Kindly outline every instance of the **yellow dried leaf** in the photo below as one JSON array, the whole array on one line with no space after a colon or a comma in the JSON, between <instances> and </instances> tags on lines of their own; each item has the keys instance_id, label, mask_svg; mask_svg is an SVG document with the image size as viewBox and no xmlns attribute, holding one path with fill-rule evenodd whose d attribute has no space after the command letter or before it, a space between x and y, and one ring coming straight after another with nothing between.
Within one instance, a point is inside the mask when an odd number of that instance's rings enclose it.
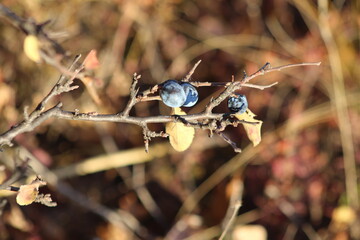
<instances>
[{"instance_id":1,"label":"yellow dried leaf","mask_svg":"<svg viewBox=\"0 0 360 240\"><path fill-rule=\"evenodd\" d=\"M175 150L180 152L185 150L190 147L191 144L193 140L195 132L194 128L185 126L183 123L174 122L170 122L166 124L166 131L169 135L169 137L170 143ZM172 111L171 115L185 115L187 114L180 109L182 108L173 108Z\"/></svg>"},{"instance_id":2,"label":"yellow dried leaf","mask_svg":"<svg viewBox=\"0 0 360 240\"><path fill-rule=\"evenodd\" d=\"M21 185L17 195L16 200L17 203L22 206L31 204L32 203L33 203L38 195L38 187L34 185L30 184L30 185Z\"/></svg>"},{"instance_id":3,"label":"yellow dried leaf","mask_svg":"<svg viewBox=\"0 0 360 240\"><path fill-rule=\"evenodd\" d=\"M253 144L255 146L256 146L260 143L261 139L261 127L263 122L259 120L254 119L255 116L257 116L248 109L244 113L234 115L240 120L244 120L244 121L257 123L258 124L242 123L249 139Z\"/></svg>"},{"instance_id":4,"label":"yellow dried leaf","mask_svg":"<svg viewBox=\"0 0 360 240\"><path fill-rule=\"evenodd\" d=\"M351 207L345 206L342 206L335 208L332 214L332 218L335 223L340 223L348 225L351 225L356 219L356 213Z\"/></svg>"},{"instance_id":5,"label":"yellow dried leaf","mask_svg":"<svg viewBox=\"0 0 360 240\"><path fill-rule=\"evenodd\" d=\"M38 63L39 63L41 59L40 54L40 46L39 41L37 37L33 35L27 35L24 41L24 51L27 56L32 60Z\"/></svg>"}]
</instances>

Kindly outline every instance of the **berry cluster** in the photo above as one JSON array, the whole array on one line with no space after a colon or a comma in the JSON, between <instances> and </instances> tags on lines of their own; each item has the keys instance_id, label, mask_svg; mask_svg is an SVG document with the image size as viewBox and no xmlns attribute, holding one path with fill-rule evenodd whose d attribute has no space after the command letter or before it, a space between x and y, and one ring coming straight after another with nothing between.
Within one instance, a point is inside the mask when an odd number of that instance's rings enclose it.
<instances>
[{"instance_id":1,"label":"berry cluster","mask_svg":"<svg viewBox=\"0 0 360 240\"><path fill-rule=\"evenodd\" d=\"M198 93L195 87L189 83L187 82L178 82L180 81L170 79L161 84L160 95L161 98L164 104L170 107L191 107L195 105L197 103L198 99Z\"/></svg>"},{"instance_id":2,"label":"berry cluster","mask_svg":"<svg viewBox=\"0 0 360 240\"><path fill-rule=\"evenodd\" d=\"M197 103L198 99L198 93L195 87L191 84L187 82L183 82L171 79L169 79L160 85L160 96L164 104L170 107L192 107ZM238 113L242 114L247 110L248 104L246 96L241 94L237 94L232 96L228 100L228 106L229 110L233 113Z\"/></svg>"},{"instance_id":3,"label":"berry cluster","mask_svg":"<svg viewBox=\"0 0 360 240\"><path fill-rule=\"evenodd\" d=\"M229 97L228 102L228 106L229 110L233 113L238 113L242 114L243 113L247 110L248 106L248 104L246 96L241 94L237 94L234 96Z\"/></svg>"}]
</instances>

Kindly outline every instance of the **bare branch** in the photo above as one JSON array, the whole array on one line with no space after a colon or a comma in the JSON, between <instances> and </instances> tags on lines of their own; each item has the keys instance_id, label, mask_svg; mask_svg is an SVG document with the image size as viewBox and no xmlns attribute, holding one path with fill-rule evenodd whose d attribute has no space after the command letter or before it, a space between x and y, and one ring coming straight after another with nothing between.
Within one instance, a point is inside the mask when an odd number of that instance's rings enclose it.
<instances>
[{"instance_id":1,"label":"bare branch","mask_svg":"<svg viewBox=\"0 0 360 240\"><path fill-rule=\"evenodd\" d=\"M154 99L148 100L148 99L152 97L150 96L149 98L149 95L153 94L157 92L159 88L159 85L158 84L140 93L137 97L137 102L145 101L149 101L156 100L158 99ZM159 96L155 96L159 99L161 98Z\"/></svg>"},{"instance_id":2,"label":"bare branch","mask_svg":"<svg viewBox=\"0 0 360 240\"><path fill-rule=\"evenodd\" d=\"M223 132L219 131L215 131L215 133L216 133L221 137L228 143L232 146L235 152L240 153L242 151L241 148L237 147L236 143L234 142L226 136Z\"/></svg>"},{"instance_id":3,"label":"bare branch","mask_svg":"<svg viewBox=\"0 0 360 240\"><path fill-rule=\"evenodd\" d=\"M130 89L130 98L128 103L124 110L121 114L123 116L128 116L131 109L137 102L137 94L139 90L140 89L136 88L138 81L141 77L141 75L137 75L137 73L134 73L133 77L133 81L131 86Z\"/></svg>"},{"instance_id":4,"label":"bare branch","mask_svg":"<svg viewBox=\"0 0 360 240\"><path fill-rule=\"evenodd\" d=\"M277 71L281 71L285 69L290 68L304 66L318 66L322 63L320 62L315 62L313 63L306 63L290 64L273 68L270 65L270 63L267 63L257 71L249 76L247 75L245 71L244 70L244 75L242 80L241 81L241 86L257 88L263 90L263 88L261 87L267 88L277 84L277 82L269 85L261 86L246 83L253 79L259 76L264 75L268 73ZM192 82L190 83L196 87L223 86L227 87L228 86L234 83L232 82Z\"/></svg>"},{"instance_id":5,"label":"bare branch","mask_svg":"<svg viewBox=\"0 0 360 240\"><path fill-rule=\"evenodd\" d=\"M240 148L226 136L221 132L229 125L235 126L244 121L234 120L229 121L229 117L224 117L224 113L212 113L212 110L237 90L244 86L260 89L264 89L275 85L276 83L263 86L246 83L250 80L261 75L274 71L278 71L290 67L319 65L319 63L307 63L287 65L274 68L270 68L270 64L266 64L256 72L247 77L246 73L241 81L233 81L226 83L205 83L191 82L196 86L225 86L224 90L221 94L210 101L203 112L195 114L180 116L173 115L141 117L129 116L129 112L136 103L143 101L160 100L160 96L148 96L158 91L160 85L156 85L149 89L139 94L136 87L141 76L134 73L133 81L130 91L130 99L123 112L116 114L100 114L92 112L88 113L81 113L77 110L73 112L67 111L61 109L62 104L60 103L44 112L44 109L47 102L56 95L74 90L78 86L71 86L73 80L80 75L83 69L82 65L72 72L72 68L78 60L77 58L68 71L73 73L67 80L63 79L57 83L47 96L42 100L34 111L29 116L25 115L25 120L0 135L0 146L8 145L11 146L11 141L19 134L32 131L43 122L48 119L52 118L74 120L104 122L114 122L132 124L138 125L143 128L145 147L147 151L150 139L154 137L166 137L167 135L161 132L157 133L153 132L148 129L147 124L152 123L165 123L173 121L182 123L195 128L208 129L211 133L214 131L234 148L235 152L241 152ZM193 68L188 75L189 77L195 69L199 62Z\"/></svg>"},{"instance_id":6,"label":"bare branch","mask_svg":"<svg viewBox=\"0 0 360 240\"><path fill-rule=\"evenodd\" d=\"M274 83L267 85L259 85L246 83L242 84L242 87L257 88L255 89L263 90L267 88L269 88L273 86L278 84L278 82L274 82Z\"/></svg>"},{"instance_id":7,"label":"bare branch","mask_svg":"<svg viewBox=\"0 0 360 240\"><path fill-rule=\"evenodd\" d=\"M70 78L66 81L60 78L58 82L52 89L49 93L38 105L35 110L35 111L30 114L30 117L33 117L33 115L43 111L48 101L55 96L65 92L69 92L78 88L78 86L71 86L74 80L79 74L83 69L83 66L81 66L73 72L71 78ZM77 61L76 58L75 61Z\"/></svg>"},{"instance_id":8,"label":"bare branch","mask_svg":"<svg viewBox=\"0 0 360 240\"><path fill-rule=\"evenodd\" d=\"M66 55L66 51L62 48L60 44L59 44L48 36L43 29L50 21L49 20L42 23L37 23L32 19L25 19L18 16L8 8L6 7L2 4L0 4L0 17L4 17L5 18L9 21L15 26L22 30L26 35L33 35L43 42L44 42L49 46L49 50L54 51L55 54L59 55L64 57Z\"/></svg>"},{"instance_id":9,"label":"bare branch","mask_svg":"<svg viewBox=\"0 0 360 240\"><path fill-rule=\"evenodd\" d=\"M322 63L320 62L316 62L314 63L306 63L290 64L273 68L273 67L270 66L270 63L267 63L261 68L256 72L248 76L245 75L242 81L244 83L246 83L255 78L259 76L264 75L268 73L277 71L281 71L285 69L290 68L302 66L318 66Z\"/></svg>"},{"instance_id":10,"label":"bare branch","mask_svg":"<svg viewBox=\"0 0 360 240\"><path fill-rule=\"evenodd\" d=\"M15 161L16 166L14 170L12 171L12 175L5 181L1 184L0 185L0 190L4 190L17 191L15 187L11 186L13 184L23 178L28 176L30 172L33 173L31 168L28 163L30 159L26 159L26 160L18 162L19 161Z\"/></svg>"},{"instance_id":11,"label":"bare branch","mask_svg":"<svg viewBox=\"0 0 360 240\"><path fill-rule=\"evenodd\" d=\"M201 60L199 60L189 72L182 81L185 82L191 81L190 80L190 79L193 74L198 66L201 62Z\"/></svg>"},{"instance_id":12,"label":"bare branch","mask_svg":"<svg viewBox=\"0 0 360 240\"><path fill-rule=\"evenodd\" d=\"M237 214L242 204L240 200L237 200L234 205L233 208L234 208L233 213L230 218L226 226L219 239L219 240L223 240L226 235L233 224L235 220Z\"/></svg>"},{"instance_id":13,"label":"bare branch","mask_svg":"<svg viewBox=\"0 0 360 240\"><path fill-rule=\"evenodd\" d=\"M157 95L158 96L150 96L143 98L144 97L139 97L137 98L137 102L141 102L154 101L160 101L161 99L161 97Z\"/></svg>"},{"instance_id":14,"label":"bare branch","mask_svg":"<svg viewBox=\"0 0 360 240\"><path fill-rule=\"evenodd\" d=\"M227 87L218 97L211 99L210 103L206 106L205 112L207 113L211 113L214 107L215 108L217 106L233 93L238 89L242 88L241 87L241 83L239 82L231 82Z\"/></svg>"},{"instance_id":15,"label":"bare branch","mask_svg":"<svg viewBox=\"0 0 360 240\"><path fill-rule=\"evenodd\" d=\"M151 140L151 138L160 137L161 137L165 138L169 136L167 133L163 132L162 131L158 133L154 131L151 131L145 123L143 125L142 123L143 133L145 148L145 152L149 153L148 152L149 148L149 143Z\"/></svg>"}]
</instances>

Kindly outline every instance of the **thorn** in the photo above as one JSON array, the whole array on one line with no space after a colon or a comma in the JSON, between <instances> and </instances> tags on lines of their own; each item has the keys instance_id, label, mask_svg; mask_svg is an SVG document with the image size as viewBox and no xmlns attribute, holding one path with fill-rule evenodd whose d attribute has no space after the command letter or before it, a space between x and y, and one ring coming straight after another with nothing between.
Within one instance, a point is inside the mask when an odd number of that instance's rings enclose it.
<instances>
[{"instance_id":1,"label":"thorn","mask_svg":"<svg viewBox=\"0 0 360 240\"><path fill-rule=\"evenodd\" d=\"M28 111L29 107L27 104L24 108L24 115L25 121L28 121L29 120L29 116Z\"/></svg>"},{"instance_id":2,"label":"thorn","mask_svg":"<svg viewBox=\"0 0 360 240\"><path fill-rule=\"evenodd\" d=\"M271 68L270 62L266 62L265 65L260 69L262 70L266 70L270 68Z\"/></svg>"},{"instance_id":3,"label":"thorn","mask_svg":"<svg viewBox=\"0 0 360 240\"><path fill-rule=\"evenodd\" d=\"M42 28L48 24L53 20L50 19L48 20L47 20L43 22L38 24L39 27Z\"/></svg>"}]
</instances>

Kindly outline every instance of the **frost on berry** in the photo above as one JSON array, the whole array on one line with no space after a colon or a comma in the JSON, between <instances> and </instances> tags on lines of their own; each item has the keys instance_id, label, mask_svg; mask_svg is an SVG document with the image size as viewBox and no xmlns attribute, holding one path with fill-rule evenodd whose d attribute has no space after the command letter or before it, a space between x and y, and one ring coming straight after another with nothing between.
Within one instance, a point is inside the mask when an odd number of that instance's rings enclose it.
<instances>
[{"instance_id":1,"label":"frost on berry","mask_svg":"<svg viewBox=\"0 0 360 240\"><path fill-rule=\"evenodd\" d=\"M185 92L182 86L175 80L166 80L161 86L160 92L160 96L164 104L170 107L182 107L186 100L186 98Z\"/></svg>"},{"instance_id":2,"label":"frost on berry","mask_svg":"<svg viewBox=\"0 0 360 240\"><path fill-rule=\"evenodd\" d=\"M228 101L228 107L231 112L235 113L239 113L241 114L245 112L248 108L248 104L246 96L241 94L236 94L236 95L229 98Z\"/></svg>"},{"instance_id":3,"label":"frost on berry","mask_svg":"<svg viewBox=\"0 0 360 240\"><path fill-rule=\"evenodd\" d=\"M185 104L184 102L183 107L191 107L195 105L197 103L198 99L198 93L196 89L192 84L185 82L183 83L181 83L181 85L183 88L185 92L186 97Z\"/></svg>"}]
</instances>

